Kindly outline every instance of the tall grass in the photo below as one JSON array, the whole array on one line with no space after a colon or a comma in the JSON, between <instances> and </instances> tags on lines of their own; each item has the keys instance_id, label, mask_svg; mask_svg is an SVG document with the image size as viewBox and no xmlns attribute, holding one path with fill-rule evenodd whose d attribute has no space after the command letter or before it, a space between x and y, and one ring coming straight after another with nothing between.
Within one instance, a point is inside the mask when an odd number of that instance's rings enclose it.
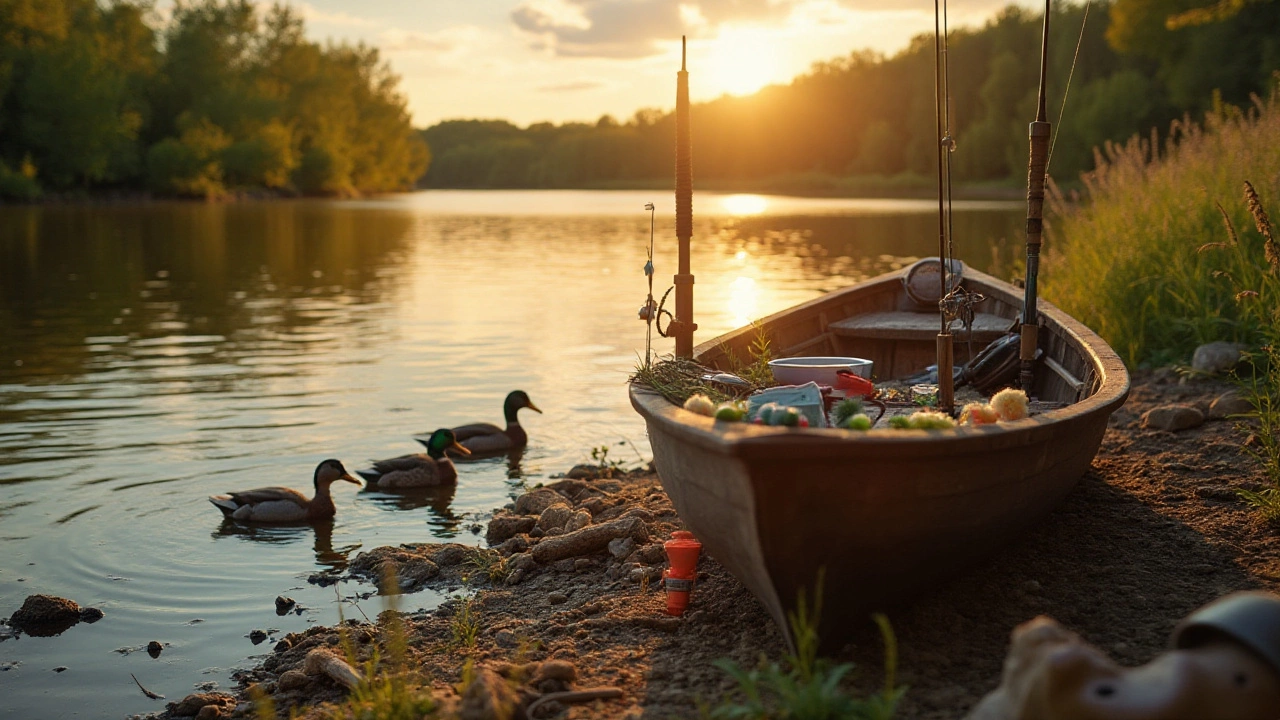
<instances>
[{"instance_id":1,"label":"tall grass","mask_svg":"<svg viewBox=\"0 0 1280 720\"><path fill-rule=\"evenodd\" d=\"M1044 296L1101 334L1131 366L1186 362L1197 344L1220 339L1256 344L1259 328L1255 315L1243 311L1235 298L1238 287L1259 286L1266 269L1264 240L1259 234L1241 233L1238 253L1197 252L1203 244L1225 240L1220 205L1237 228L1254 224L1247 208L1237 201L1242 181L1249 178L1277 216L1280 197L1280 77L1268 100L1256 99L1251 107L1242 109L1218 104L1202 123L1176 121L1164 139L1135 137L1123 145L1108 144L1098 152L1098 169L1084 177L1084 198L1067 198L1054 191L1050 198L1051 221L1042 284Z\"/></svg>"}]
</instances>

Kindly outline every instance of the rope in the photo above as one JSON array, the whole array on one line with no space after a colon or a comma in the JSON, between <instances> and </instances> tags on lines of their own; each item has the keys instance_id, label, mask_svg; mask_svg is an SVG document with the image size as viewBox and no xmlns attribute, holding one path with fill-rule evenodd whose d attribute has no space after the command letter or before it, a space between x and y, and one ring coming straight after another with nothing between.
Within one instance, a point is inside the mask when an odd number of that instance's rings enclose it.
<instances>
[{"instance_id":1,"label":"rope","mask_svg":"<svg viewBox=\"0 0 1280 720\"><path fill-rule=\"evenodd\" d=\"M1057 138L1061 130L1066 103L1084 36L1091 0L1086 0L1080 32L1066 86L1058 120L1056 125L1046 161L1045 171L1047 176Z\"/></svg>"}]
</instances>

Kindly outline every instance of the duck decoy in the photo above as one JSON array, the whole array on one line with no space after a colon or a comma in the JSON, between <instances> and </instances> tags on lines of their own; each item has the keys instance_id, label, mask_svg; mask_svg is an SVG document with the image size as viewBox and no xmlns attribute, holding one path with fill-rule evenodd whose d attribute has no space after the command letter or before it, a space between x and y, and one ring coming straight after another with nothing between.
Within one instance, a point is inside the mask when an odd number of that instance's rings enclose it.
<instances>
[{"instance_id":1,"label":"duck decoy","mask_svg":"<svg viewBox=\"0 0 1280 720\"><path fill-rule=\"evenodd\" d=\"M333 459L326 459L317 466L314 475L315 496L309 499L302 493L294 489L282 487L269 487L220 495L209 496L209 500L228 518L240 521L271 523L312 522L334 517L336 511L330 492L330 485L340 480L360 485L361 481L348 473L340 461Z\"/></svg>"},{"instance_id":2,"label":"duck decoy","mask_svg":"<svg viewBox=\"0 0 1280 720\"><path fill-rule=\"evenodd\" d=\"M428 453L411 454L374 462L372 470L356 471L369 482L369 486L384 489L426 487L454 484L457 478L457 472L451 460L444 455L447 449L470 455L469 450L458 443L452 430L444 428L434 431L425 443Z\"/></svg>"},{"instance_id":3,"label":"duck decoy","mask_svg":"<svg viewBox=\"0 0 1280 720\"><path fill-rule=\"evenodd\" d=\"M517 414L520 409L528 408L541 414L542 412L530 399L524 391L518 390L509 393L504 402L505 429L489 423L476 423L451 428L458 443L472 454L481 455L500 453L525 447L528 441L528 436L518 420Z\"/></svg>"}]
</instances>

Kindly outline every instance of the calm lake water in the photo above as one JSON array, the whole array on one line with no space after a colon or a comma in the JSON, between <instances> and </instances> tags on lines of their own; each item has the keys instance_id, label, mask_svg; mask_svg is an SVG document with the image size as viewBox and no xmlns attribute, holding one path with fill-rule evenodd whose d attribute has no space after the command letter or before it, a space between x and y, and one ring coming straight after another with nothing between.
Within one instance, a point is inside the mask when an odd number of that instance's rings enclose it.
<instances>
[{"instance_id":1,"label":"calm lake water","mask_svg":"<svg viewBox=\"0 0 1280 720\"><path fill-rule=\"evenodd\" d=\"M676 266L672 196L655 192L430 192L365 200L26 207L0 207L0 619L17 610L29 593L56 594L105 611L105 618L50 637L0 640L0 716L17 718L114 717L163 709L140 693L129 674L173 701L198 688L231 688L230 673L255 664L284 633L335 620L368 585L312 586L305 579L378 545L439 540L478 544L484 519L518 491L589 459L592 447L608 446L608 458L638 463L651 457L642 422L628 405L624 380L644 351L644 265L650 232L646 201L658 204L655 298L666 289ZM912 200L826 200L700 193L695 199L696 316L700 341L824 292L936 253L936 202ZM335 456L354 471L370 459L420 451L413 434L470 421L501 421L501 399L514 388L525 389L546 414L521 414L532 440L523 457L461 465L457 491L431 496L397 496L335 486L338 514L331 528L247 528L224 522L206 495L273 484L308 489L317 462ZM1000 264L1019 246L1022 203L970 202L955 205L956 254L981 270ZM280 593L297 599L307 611L277 617L273 602ZM442 596L426 592L407 597L404 608L432 608ZM142 649L153 639L166 645L158 660ZM259 628L273 638L255 647L246 637ZM381 608L376 598L358 602L369 616ZM655 352L670 353L671 343L655 336Z\"/></svg>"}]
</instances>

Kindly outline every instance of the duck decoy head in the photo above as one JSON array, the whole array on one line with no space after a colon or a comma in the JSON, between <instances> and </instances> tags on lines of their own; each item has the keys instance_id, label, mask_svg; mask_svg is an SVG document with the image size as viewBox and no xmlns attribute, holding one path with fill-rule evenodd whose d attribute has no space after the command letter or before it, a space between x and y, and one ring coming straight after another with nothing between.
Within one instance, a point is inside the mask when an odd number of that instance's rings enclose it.
<instances>
[{"instance_id":1,"label":"duck decoy head","mask_svg":"<svg viewBox=\"0 0 1280 720\"><path fill-rule=\"evenodd\" d=\"M442 428L433 432L429 439L424 443L427 447L429 456L438 460L443 458L446 450L451 450L466 455L470 455L471 451L457 442L454 432L447 428Z\"/></svg>"},{"instance_id":2,"label":"duck decoy head","mask_svg":"<svg viewBox=\"0 0 1280 720\"><path fill-rule=\"evenodd\" d=\"M362 486L362 481L350 475L340 461L335 459L326 459L317 466L314 477L314 483L317 488L322 484L329 484L341 480Z\"/></svg>"},{"instance_id":3,"label":"duck decoy head","mask_svg":"<svg viewBox=\"0 0 1280 720\"><path fill-rule=\"evenodd\" d=\"M514 420L519 409L528 408L542 415L542 411L535 405L524 391L520 390L515 390L508 395L504 403L504 414L509 421Z\"/></svg>"}]
</instances>

